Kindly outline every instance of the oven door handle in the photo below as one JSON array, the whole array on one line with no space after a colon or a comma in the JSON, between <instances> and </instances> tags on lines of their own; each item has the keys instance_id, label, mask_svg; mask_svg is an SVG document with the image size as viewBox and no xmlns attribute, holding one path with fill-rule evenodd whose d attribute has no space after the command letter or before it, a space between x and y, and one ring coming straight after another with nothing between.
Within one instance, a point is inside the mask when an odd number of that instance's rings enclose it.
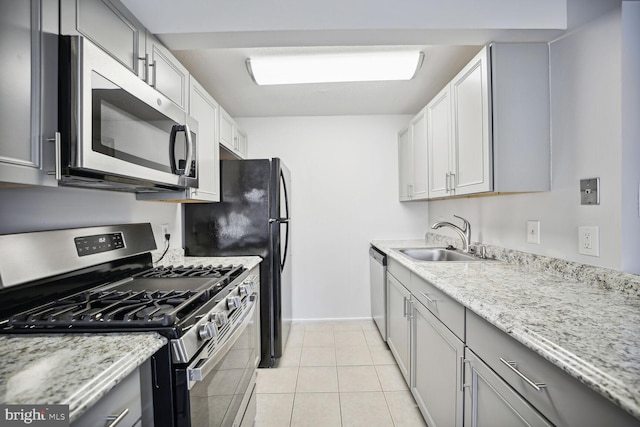
<instances>
[{"instance_id":1,"label":"oven door handle","mask_svg":"<svg viewBox=\"0 0 640 427\"><path fill-rule=\"evenodd\" d=\"M203 359L199 358L192 363L187 369L188 389L190 390L196 382L201 381L210 373L228 352L244 331L252 319L258 299L256 298L247 298L249 309L245 311L241 321L231 334L221 344L217 349L212 357Z\"/></svg>"}]
</instances>

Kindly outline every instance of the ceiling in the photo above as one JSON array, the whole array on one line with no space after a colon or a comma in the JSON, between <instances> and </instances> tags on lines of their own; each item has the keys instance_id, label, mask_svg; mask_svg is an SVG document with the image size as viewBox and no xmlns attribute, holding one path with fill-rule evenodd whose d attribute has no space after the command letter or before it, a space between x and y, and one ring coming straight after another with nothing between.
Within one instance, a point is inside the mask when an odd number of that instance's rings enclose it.
<instances>
[{"instance_id":1,"label":"ceiling","mask_svg":"<svg viewBox=\"0 0 640 427\"><path fill-rule=\"evenodd\" d=\"M549 41L561 36L567 29L567 1L559 0L442 0L325 0L321 2L306 0L236 0L230 3L213 0L122 0L135 16L170 49L198 82L234 117L344 115L415 114L488 42ZM397 82L375 82L258 86L249 78L244 60L258 54L265 55L280 53L307 53L313 51L348 51L354 49L377 50L395 50L418 49L426 54L423 65L413 80Z\"/></svg>"}]
</instances>

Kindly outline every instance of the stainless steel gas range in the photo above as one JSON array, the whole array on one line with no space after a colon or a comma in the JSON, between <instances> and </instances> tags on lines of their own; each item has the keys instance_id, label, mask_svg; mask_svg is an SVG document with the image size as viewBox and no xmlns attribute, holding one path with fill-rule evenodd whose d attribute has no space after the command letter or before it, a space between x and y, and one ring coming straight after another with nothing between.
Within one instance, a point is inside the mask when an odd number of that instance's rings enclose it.
<instances>
[{"instance_id":1,"label":"stainless steel gas range","mask_svg":"<svg viewBox=\"0 0 640 427\"><path fill-rule=\"evenodd\" d=\"M154 354L150 363L155 426L234 426L253 419L255 411L255 373L260 357L259 273L257 267L249 271L242 266L221 265L153 267L151 251L156 249L150 223L120 225L0 235L0 332L6 334L114 332L155 331L169 339L169 345Z\"/></svg>"}]
</instances>

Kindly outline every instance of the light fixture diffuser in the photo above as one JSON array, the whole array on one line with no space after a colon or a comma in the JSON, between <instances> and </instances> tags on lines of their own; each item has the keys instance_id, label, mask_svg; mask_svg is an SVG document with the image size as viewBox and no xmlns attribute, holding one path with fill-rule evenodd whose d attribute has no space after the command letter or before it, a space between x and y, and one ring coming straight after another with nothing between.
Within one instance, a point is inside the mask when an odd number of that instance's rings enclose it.
<instances>
[{"instance_id":1,"label":"light fixture diffuser","mask_svg":"<svg viewBox=\"0 0 640 427\"><path fill-rule=\"evenodd\" d=\"M266 85L345 82L402 80L411 80L421 66L424 55L422 52L371 52L276 56L269 56L246 59L247 68L253 80L259 85Z\"/></svg>"}]
</instances>

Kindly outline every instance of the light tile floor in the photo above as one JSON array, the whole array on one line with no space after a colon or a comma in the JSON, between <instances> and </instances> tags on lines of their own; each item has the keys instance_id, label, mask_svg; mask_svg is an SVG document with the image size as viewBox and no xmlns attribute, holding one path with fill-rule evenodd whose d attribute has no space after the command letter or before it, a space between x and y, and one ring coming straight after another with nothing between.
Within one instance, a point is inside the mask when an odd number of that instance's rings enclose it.
<instances>
[{"instance_id":1,"label":"light tile floor","mask_svg":"<svg viewBox=\"0 0 640 427\"><path fill-rule=\"evenodd\" d=\"M425 423L388 347L384 342L372 321L301 323L293 325L284 354L277 369L258 369L256 427L387 427L426 427Z\"/></svg>"}]
</instances>

